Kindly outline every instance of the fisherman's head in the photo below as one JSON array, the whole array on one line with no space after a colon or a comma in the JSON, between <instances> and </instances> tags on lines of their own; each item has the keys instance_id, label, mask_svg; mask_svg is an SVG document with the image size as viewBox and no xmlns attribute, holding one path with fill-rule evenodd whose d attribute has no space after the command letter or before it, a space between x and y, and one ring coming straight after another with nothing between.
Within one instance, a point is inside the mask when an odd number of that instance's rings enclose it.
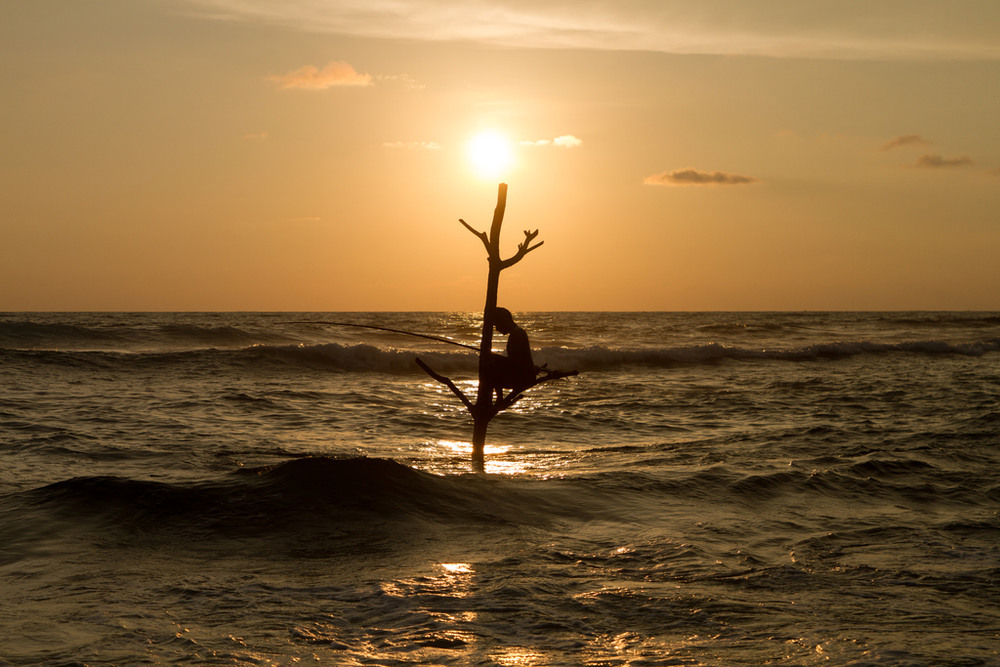
<instances>
[{"instance_id":1,"label":"fisherman's head","mask_svg":"<svg viewBox=\"0 0 1000 667\"><path fill-rule=\"evenodd\" d=\"M515 324L511 312L505 308L501 307L496 307L494 310L494 315L493 320L495 329L502 334L506 335L513 331L516 325Z\"/></svg>"}]
</instances>

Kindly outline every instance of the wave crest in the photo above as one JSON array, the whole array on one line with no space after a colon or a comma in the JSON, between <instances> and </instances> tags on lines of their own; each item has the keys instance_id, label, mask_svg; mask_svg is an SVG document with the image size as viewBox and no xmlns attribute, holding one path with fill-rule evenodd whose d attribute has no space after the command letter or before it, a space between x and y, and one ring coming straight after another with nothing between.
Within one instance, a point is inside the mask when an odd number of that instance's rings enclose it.
<instances>
[{"instance_id":1,"label":"wave crest","mask_svg":"<svg viewBox=\"0 0 1000 667\"><path fill-rule=\"evenodd\" d=\"M188 362L199 363L210 361L240 365L274 364L346 372L379 372L397 374L423 374L414 361L419 356L440 372L476 374L479 357L473 352L418 351L379 347L368 344L315 343L314 344L280 344L258 343L242 347L218 347L149 352L25 349L0 347L0 357L17 360L85 366L142 365L165 365ZM910 354L928 356L979 356L1000 351L1000 337L971 342L951 342L940 340L924 340L890 343L867 341L840 341L787 348L759 348L723 345L717 343L657 348L627 348L596 346L582 348L544 347L535 351L535 362L559 370L602 371L642 367L665 368L718 364L729 361L781 362L802 362L843 359L866 355ZM233 340L243 334L221 331L217 334Z\"/></svg>"},{"instance_id":2,"label":"wave crest","mask_svg":"<svg viewBox=\"0 0 1000 667\"><path fill-rule=\"evenodd\" d=\"M417 522L446 525L542 525L569 511L545 499L523 482L477 475L437 476L388 459L308 457L259 468L243 469L223 479L196 483L174 483L108 476L82 477L57 482L26 493L33 505L49 508L76 521L93 521L101 525L138 532L161 531L169 528L215 535L271 534L292 531L348 531L358 534L399 522Z\"/></svg>"}]
</instances>

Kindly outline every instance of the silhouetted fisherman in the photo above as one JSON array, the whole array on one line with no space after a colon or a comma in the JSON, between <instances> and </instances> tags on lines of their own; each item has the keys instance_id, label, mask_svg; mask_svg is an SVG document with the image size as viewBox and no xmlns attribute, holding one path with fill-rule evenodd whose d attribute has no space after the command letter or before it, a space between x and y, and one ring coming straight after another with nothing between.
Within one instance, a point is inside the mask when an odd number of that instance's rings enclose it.
<instances>
[{"instance_id":1,"label":"silhouetted fisherman","mask_svg":"<svg viewBox=\"0 0 1000 667\"><path fill-rule=\"evenodd\" d=\"M509 310L498 306L494 312L494 327L500 333L508 336L505 356L495 355L491 356L492 384L497 391L503 389L522 390L532 385L536 377L536 368L532 359L530 343L526 332L515 323Z\"/></svg>"}]
</instances>

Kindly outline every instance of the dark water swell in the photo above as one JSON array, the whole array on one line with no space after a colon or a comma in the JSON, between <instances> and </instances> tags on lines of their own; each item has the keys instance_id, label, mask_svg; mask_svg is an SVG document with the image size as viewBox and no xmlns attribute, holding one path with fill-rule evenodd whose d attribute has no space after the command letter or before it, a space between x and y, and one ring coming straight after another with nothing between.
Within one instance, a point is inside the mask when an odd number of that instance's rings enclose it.
<instances>
[{"instance_id":1,"label":"dark water swell","mask_svg":"<svg viewBox=\"0 0 1000 667\"><path fill-rule=\"evenodd\" d=\"M95 314L86 319L112 320L73 324L62 322L41 322L30 319L0 320L0 348L49 350L54 349L110 349L114 350L133 349L194 348L210 346L225 347L243 346L262 343L288 343L302 340L290 332L268 327L243 327L230 324L199 324L158 321L164 316L157 314L146 315L146 321L139 324L122 315L108 314L103 317ZM77 315L76 320L87 316Z\"/></svg>"},{"instance_id":2,"label":"dark water swell","mask_svg":"<svg viewBox=\"0 0 1000 667\"><path fill-rule=\"evenodd\" d=\"M994 476L989 473L946 468L917 459L865 457L858 458L837 458L816 467L807 461L790 462L786 467L761 468L760 464L747 467L734 462L678 467L670 472L656 472L648 460L640 471L610 471L581 476L575 482L609 494L616 492L620 501L627 502L631 493L642 503L654 504L657 496L675 502L711 502L758 508L764 502L817 509L827 505L845 508L855 504L877 507L905 507L917 510L987 511L998 499Z\"/></svg>"},{"instance_id":3,"label":"dark water swell","mask_svg":"<svg viewBox=\"0 0 1000 667\"><path fill-rule=\"evenodd\" d=\"M583 504L563 505L559 490L541 495L532 483L501 478L466 475L446 477L423 472L388 459L308 457L260 468L246 468L213 480L194 482L172 482L109 476L76 477L18 494L20 502L89 524L97 531L136 533L180 531L224 538L299 532L320 533L331 530L365 532L383 524L422 522L446 525L513 526L549 525L561 517L581 515Z\"/></svg>"},{"instance_id":4,"label":"dark water swell","mask_svg":"<svg viewBox=\"0 0 1000 667\"><path fill-rule=\"evenodd\" d=\"M759 507L762 502L813 509L828 506L904 507L919 511L985 512L999 500L994 476L988 471L969 471L912 457L868 455L799 461L785 467L747 466L736 461L694 465L671 465L668 457L656 466L644 458L657 454L648 447L626 452L631 461L644 461L633 468L544 479L473 475L432 475L389 459L308 457L260 468L246 468L206 480L187 482L108 476L75 477L7 497L22 504L91 523L96 530L139 532L179 530L225 537L292 531L363 530L378 523L419 521L433 524L501 527L544 526L570 518L581 520L604 518L644 520L661 512L664 507L702 502L717 506Z\"/></svg>"}]
</instances>

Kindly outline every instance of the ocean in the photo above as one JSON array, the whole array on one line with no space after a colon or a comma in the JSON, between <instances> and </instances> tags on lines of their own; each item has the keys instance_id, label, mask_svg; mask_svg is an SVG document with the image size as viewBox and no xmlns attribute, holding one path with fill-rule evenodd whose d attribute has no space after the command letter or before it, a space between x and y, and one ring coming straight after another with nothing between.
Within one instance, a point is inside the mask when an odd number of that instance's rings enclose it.
<instances>
[{"instance_id":1,"label":"ocean","mask_svg":"<svg viewBox=\"0 0 1000 667\"><path fill-rule=\"evenodd\" d=\"M389 332L317 323L346 322L414 331L476 345L481 321L476 313L4 313L0 324L0 664L445 665L556 666L751 665L1000 665L1000 312L621 313L514 313L530 336L536 362L580 375L536 387L489 426L485 474L471 472L471 418L454 395L415 366L418 357L474 395L477 355L446 343Z\"/></svg>"}]
</instances>

